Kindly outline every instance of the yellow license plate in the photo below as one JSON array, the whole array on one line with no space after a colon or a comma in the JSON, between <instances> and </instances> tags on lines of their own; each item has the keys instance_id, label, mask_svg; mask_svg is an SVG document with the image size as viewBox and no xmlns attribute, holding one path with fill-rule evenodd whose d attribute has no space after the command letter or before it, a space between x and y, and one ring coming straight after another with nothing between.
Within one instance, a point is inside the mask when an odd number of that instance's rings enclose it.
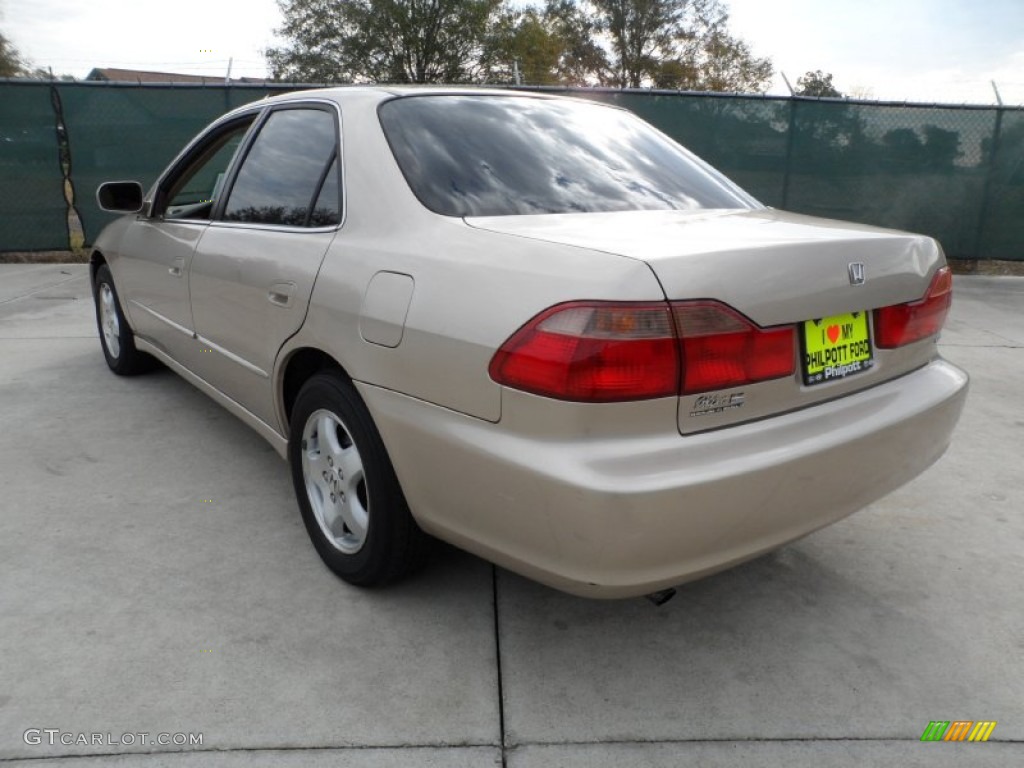
<instances>
[{"instance_id":1,"label":"yellow license plate","mask_svg":"<svg viewBox=\"0 0 1024 768\"><path fill-rule=\"evenodd\" d=\"M805 384L810 385L839 380L869 369L873 366L873 357L869 331L867 312L855 312L807 321L803 324L803 375Z\"/></svg>"}]
</instances>

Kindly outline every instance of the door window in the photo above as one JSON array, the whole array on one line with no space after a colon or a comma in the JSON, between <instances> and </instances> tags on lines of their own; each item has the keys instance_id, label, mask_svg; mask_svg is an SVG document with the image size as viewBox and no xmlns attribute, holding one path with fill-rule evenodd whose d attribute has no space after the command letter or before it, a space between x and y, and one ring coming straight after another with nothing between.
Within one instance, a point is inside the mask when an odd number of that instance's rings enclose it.
<instances>
[{"instance_id":1,"label":"door window","mask_svg":"<svg viewBox=\"0 0 1024 768\"><path fill-rule=\"evenodd\" d=\"M334 116L327 110L309 109L286 109L273 112L265 122L243 162L227 200L224 217L228 221L303 227L337 225L340 221L338 144Z\"/></svg>"},{"instance_id":2,"label":"door window","mask_svg":"<svg viewBox=\"0 0 1024 768\"><path fill-rule=\"evenodd\" d=\"M252 115L227 127L209 138L187 160L183 170L170 178L165 198L168 202L163 214L167 219L209 220L223 188L226 174L256 115Z\"/></svg>"}]
</instances>

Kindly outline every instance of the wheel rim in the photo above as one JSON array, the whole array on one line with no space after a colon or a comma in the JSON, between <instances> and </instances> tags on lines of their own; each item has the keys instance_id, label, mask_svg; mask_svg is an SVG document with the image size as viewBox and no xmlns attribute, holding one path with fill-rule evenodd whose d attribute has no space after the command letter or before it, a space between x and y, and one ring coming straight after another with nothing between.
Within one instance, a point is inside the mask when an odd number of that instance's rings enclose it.
<instances>
[{"instance_id":1,"label":"wheel rim","mask_svg":"<svg viewBox=\"0 0 1024 768\"><path fill-rule=\"evenodd\" d=\"M341 419L332 412L321 409L310 415L303 429L301 448L302 468L308 499L314 515L325 537L337 549L346 554L353 554L359 551L365 542L369 525L369 501L362 459L350 431Z\"/></svg>"},{"instance_id":2,"label":"wheel rim","mask_svg":"<svg viewBox=\"0 0 1024 768\"><path fill-rule=\"evenodd\" d=\"M105 346L111 357L118 358L120 349L119 330L119 323L113 291L108 283L101 283L99 290L99 300L100 326Z\"/></svg>"}]
</instances>

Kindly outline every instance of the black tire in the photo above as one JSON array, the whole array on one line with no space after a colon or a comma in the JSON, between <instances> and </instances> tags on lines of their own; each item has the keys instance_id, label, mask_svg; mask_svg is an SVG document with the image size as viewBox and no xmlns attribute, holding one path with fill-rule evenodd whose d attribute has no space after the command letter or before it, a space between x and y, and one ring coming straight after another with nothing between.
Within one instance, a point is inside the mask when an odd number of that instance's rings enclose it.
<instances>
[{"instance_id":1,"label":"black tire","mask_svg":"<svg viewBox=\"0 0 1024 768\"><path fill-rule=\"evenodd\" d=\"M345 582L364 587L381 586L398 580L420 567L427 557L429 539L413 519L379 433L363 401L351 383L332 373L316 373L302 386L292 410L288 453L295 493L308 534L324 563ZM349 518L366 520L364 528L348 525ZM363 474L359 483L359 471L349 471L357 465ZM355 446L355 460L349 448ZM334 443L328 434L332 429Z\"/></svg>"},{"instance_id":2,"label":"black tire","mask_svg":"<svg viewBox=\"0 0 1024 768\"><path fill-rule=\"evenodd\" d=\"M134 341L134 335L123 313L119 297L108 266L104 263L97 269L93 285L93 295L96 321L105 360L111 371L118 375L125 376L135 375L152 370L157 362L154 358L137 350ZM109 289L112 306L107 308L107 312L112 312L114 322L109 323L105 328L103 303L107 287Z\"/></svg>"}]
</instances>

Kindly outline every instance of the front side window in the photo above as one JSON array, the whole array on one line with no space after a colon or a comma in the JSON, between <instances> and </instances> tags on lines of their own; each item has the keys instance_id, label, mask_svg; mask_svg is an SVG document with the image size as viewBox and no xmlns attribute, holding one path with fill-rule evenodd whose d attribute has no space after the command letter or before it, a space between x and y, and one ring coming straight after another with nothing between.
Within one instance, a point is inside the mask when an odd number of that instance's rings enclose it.
<instances>
[{"instance_id":1,"label":"front side window","mask_svg":"<svg viewBox=\"0 0 1024 768\"><path fill-rule=\"evenodd\" d=\"M631 113L588 102L516 96L464 95L434 95L396 98L381 105L378 115L395 157L414 193L427 208L448 216L480 216L666 209L749 208L758 204L738 188Z\"/></svg>"},{"instance_id":2,"label":"front side window","mask_svg":"<svg viewBox=\"0 0 1024 768\"><path fill-rule=\"evenodd\" d=\"M334 117L330 112L317 109L284 109L272 113L260 130L241 166L229 195L223 217L228 221L291 226L320 226L335 225L340 222L340 207L338 159L338 145Z\"/></svg>"},{"instance_id":3,"label":"front side window","mask_svg":"<svg viewBox=\"0 0 1024 768\"><path fill-rule=\"evenodd\" d=\"M223 128L201 145L187 161L183 169L169 180L165 197L168 202L164 212L165 217L171 219L208 220L223 189L226 174L250 126L255 119L254 114Z\"/></svg>"}]
</instances>

